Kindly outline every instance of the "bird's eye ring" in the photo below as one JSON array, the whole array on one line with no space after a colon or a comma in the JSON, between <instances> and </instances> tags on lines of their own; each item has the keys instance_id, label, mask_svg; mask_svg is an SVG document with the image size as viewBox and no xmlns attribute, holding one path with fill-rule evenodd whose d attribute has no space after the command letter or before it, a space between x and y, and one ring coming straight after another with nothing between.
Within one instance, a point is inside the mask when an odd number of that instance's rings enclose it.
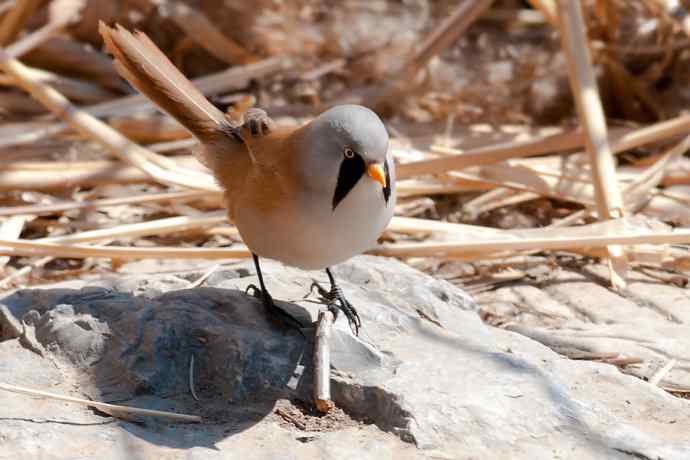
<instances>
[{"instance_id":1,"label":"bird's eye ring","mask_svg":"<svg viewBox=\"0 0 690 460\"><path fill-rule=\"evenodd\" d=\"M348 148L347 147L344 151L344 154L345 158L350 159L354 158L355 154L355 153L352 149Z\"/></svg>"}]
</instances>

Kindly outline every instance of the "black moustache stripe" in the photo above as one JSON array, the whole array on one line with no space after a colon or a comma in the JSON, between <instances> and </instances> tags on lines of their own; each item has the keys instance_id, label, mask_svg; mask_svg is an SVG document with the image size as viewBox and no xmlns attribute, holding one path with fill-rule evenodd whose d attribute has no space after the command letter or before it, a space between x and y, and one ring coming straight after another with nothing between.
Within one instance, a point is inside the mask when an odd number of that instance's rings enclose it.
<instances>
[{"instance_id":1,"label":"black moustache stripe","mask_svg":"<svg viewBox=\"0 0 690 460\"><path fill-rule=\"evenodd\" d=\"M354 187L366 171L366 166L364 161L361 156L357 155L350 159L344 159L341 164L332 203L333 211Z\"/></svg>"},{"instance_id":2,"label":"black moustache stripe","mask_svg":"<svg viewBox=\"0 0 690 460\"><path fill-rule=\"evenodd\" d=\"M386 204L388 204L390 198L391 192L391 186L390 173L387 159L384 163L384 167L385 175L386 185L383 189L383 194Z\"/></svg>"}]
</instances>

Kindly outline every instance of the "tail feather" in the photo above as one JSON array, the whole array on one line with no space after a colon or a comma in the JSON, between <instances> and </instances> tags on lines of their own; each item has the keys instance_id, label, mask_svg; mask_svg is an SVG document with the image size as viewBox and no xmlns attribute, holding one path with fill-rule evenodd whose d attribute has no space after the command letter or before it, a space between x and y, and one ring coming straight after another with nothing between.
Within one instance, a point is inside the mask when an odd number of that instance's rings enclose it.
<instances>
[{"instance_id":1,"label":"tail feather","mask_svg":"<svg viewBox=\"0 0 690 460\"><path fill-rule=\"evenodd\" d=\"M120 74L142 93L150 99L161 109L173 117L201 141L209 141L217 138L229 122L223 113L209 102L144 33L140 32L131 33L119 24L112 28L101 22L98 26L107 48L116 59L116 67Z\"/></svg>"}]
</instances>

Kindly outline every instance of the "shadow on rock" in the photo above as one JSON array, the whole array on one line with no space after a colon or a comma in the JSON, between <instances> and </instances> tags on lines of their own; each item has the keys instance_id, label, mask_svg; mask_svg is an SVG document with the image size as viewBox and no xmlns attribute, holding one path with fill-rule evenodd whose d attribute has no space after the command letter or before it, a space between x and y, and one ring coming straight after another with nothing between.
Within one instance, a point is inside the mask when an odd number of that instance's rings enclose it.
<instances>
[{"instance_id":1,"label":"shadow on rock","mask_svg":"<svg viewBox=\"0 0 690 460\"><path fill-rule=\"evenodd\" d=\"M195 432L179 436L174 429L164 429L163 422L147 419L144 423L157 425L159 429L150 430L132 423L121 423L126 430L153 443L174 447L213 446L218 440L247 429L271 413L277 398L305 395L310 382L302 381L300 374L304 362L311 363L311 345L296 331L270 324L260 301L237 290L201 288L174 291L155 297L136 296L103 288L86 287L82 289L43 289L21 290L3 299L0 322L3 340L19 336L23 345L46 357L52 358L69 373L74 369L81 393L97 400L153 409L201 415L206 423ZM310 322L308 312L294 304L277 303L306 324ZM191 395L191 385L199 398L197 402Z\"/></svg>"}]
</instances>

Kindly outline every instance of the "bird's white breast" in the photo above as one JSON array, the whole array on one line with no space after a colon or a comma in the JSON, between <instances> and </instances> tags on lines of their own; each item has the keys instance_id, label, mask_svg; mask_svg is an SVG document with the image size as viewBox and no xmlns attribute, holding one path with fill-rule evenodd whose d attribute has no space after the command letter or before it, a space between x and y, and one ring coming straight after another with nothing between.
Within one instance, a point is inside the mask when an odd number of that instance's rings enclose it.
<instances>
[{"instance_id":1,"label":"bird's white breast","mask_svg":"<svg viewBox=\"0 0 690 460\"><path fill-rule=\"evenodd\" d=\"M235 217L238 228L245 242L251 250L260 256L275 259L289 265L308 270L320 269L340 263L373 247L392 217L395 204L395 191L394 186L388 204L384 199L382 187L365 174L334 210L332 206L332 196L319 195L311 193L296 198L294 202L266 215L258 215L251 208L240 209Z\"/></svg>"}]
</instances>

